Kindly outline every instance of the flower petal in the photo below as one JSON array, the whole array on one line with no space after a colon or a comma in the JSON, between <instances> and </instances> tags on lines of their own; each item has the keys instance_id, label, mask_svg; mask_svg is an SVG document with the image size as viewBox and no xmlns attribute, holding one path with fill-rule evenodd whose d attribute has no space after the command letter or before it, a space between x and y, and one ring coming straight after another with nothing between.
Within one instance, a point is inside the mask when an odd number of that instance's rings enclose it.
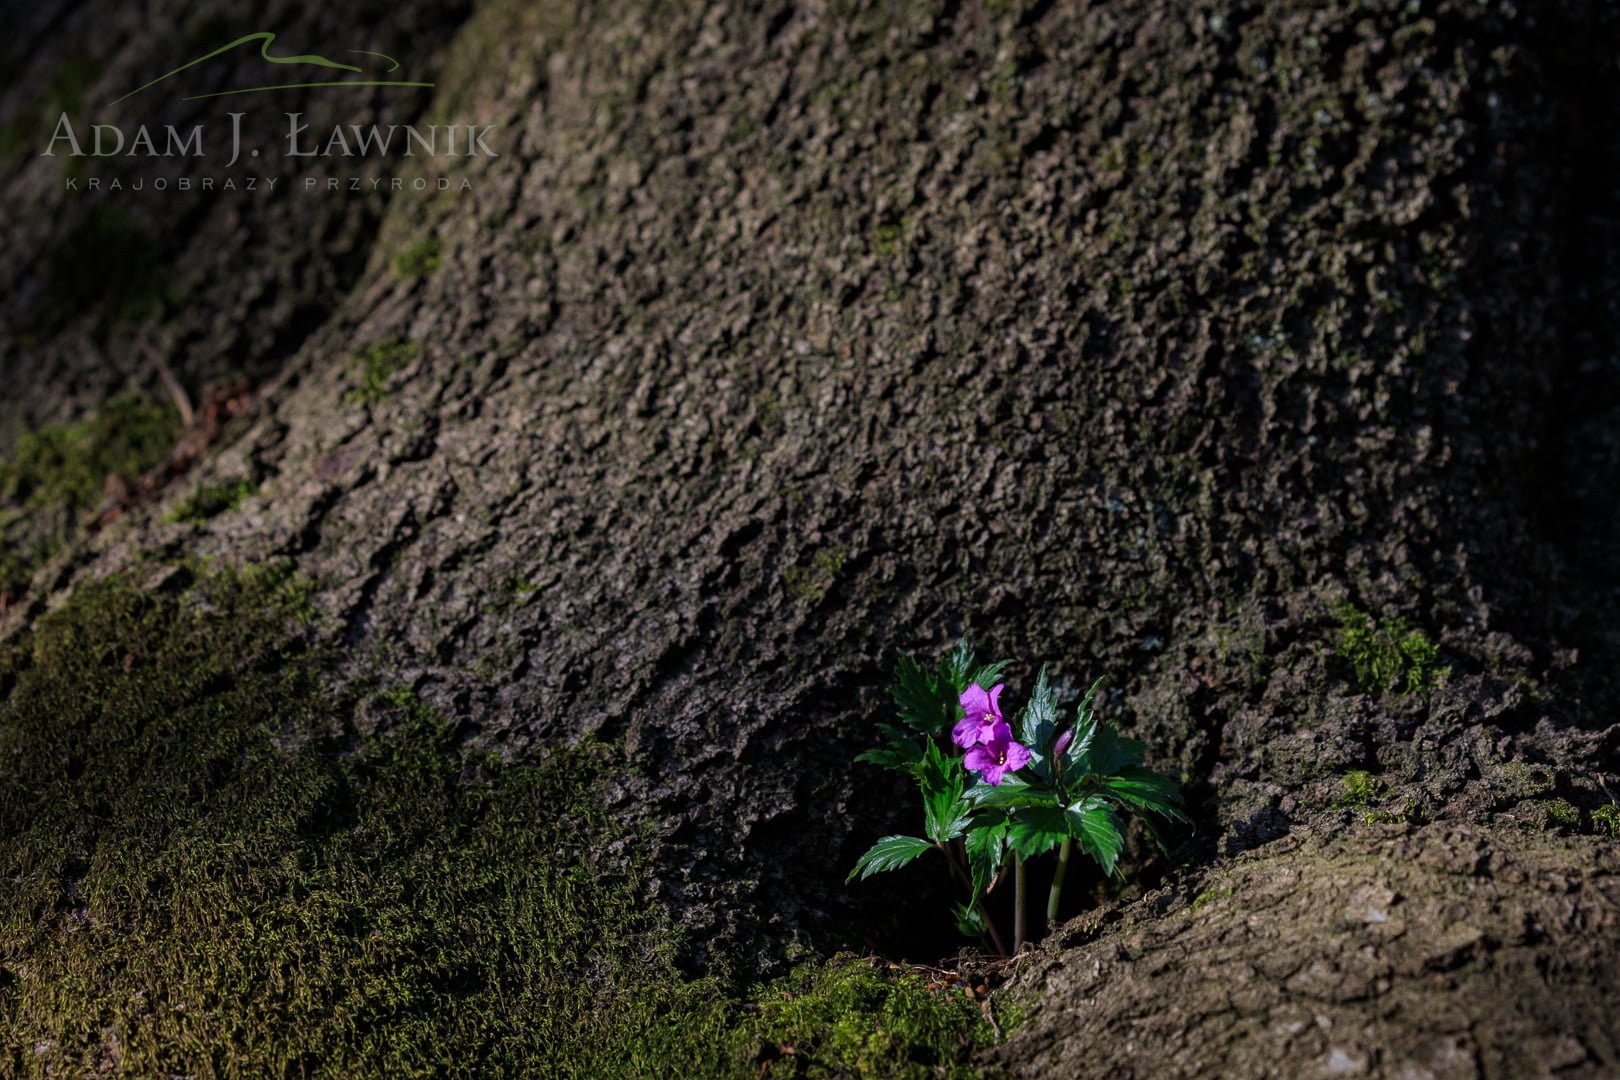
<instances>
[{"instance_id":1,"label":"flower petal","mask_svg":"<svg viewBox=\"0 0 1620 1080\"><path fill-rule=\"evenodd\" d=\"M952 740L957 746L965 748L971 747L983 741L980 722L971 717L965 717L952 728Z\"/></svg>"},{"instance_id":2,"label":"flower petal","mask_svg":"<svg viewBox=\"0 0 1620 1080\"><path fill-rule=\"evenodd\" d=\"M1022 744L1012 741L1006 748L1005 757L1006 768L1011 771L1016 771L1028 765L1032 756L1030 750Z\"/></svg>"},{"instance_id":3,"label":"flower petal","mask_svg":"<svg viewBox=\"0 0 1620 1080\"><path fill-rule=\"evenodd\" d=\"M977 745L969 749L963 760L964 767L970 771L981 771L998 765L1000 757L984 746Z\"/></svg>"},{"instance_id":4,"label":"flower petal","mask_svg":"<svg viewBox=\"0 0 1620 1080\"><path fill-rule=\"evenodd\" d=\"M1002 781L1005 769L1001 764L992 764L981 771L981 779L990 786L998 786Z\"/></svg>"},{"instance_id":5,"label":"flower petal","mask_svg":"<svg viewBox=\"0 0 1620 1080\"><path fill-rule=\"evenodd\" d=\"M992 706L990 697L980 685L974 684L961 693L959 701L967 716L975 719L990 710Z\"/></svg>"},{"instance_id":6,"label":"flower petal","mask_svg":"<svg viewBox=\"0 0 1620 1080\"><path fill-rule=\"evenodd\" d=\"M999 698L1006 685L1003 683L998 683L988 691L988 711L992 713L999 719L1003 716L999 706Z\"/></svg>"}]
</instances>

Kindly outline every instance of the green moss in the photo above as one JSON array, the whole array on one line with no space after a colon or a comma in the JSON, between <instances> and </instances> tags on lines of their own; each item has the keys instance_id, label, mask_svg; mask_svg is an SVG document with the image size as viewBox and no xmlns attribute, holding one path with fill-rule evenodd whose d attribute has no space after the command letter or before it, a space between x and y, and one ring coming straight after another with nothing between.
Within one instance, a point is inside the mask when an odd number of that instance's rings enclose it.
<instances>
[{"instance_id":1,"label":"green moss","mask_svg":"<svg viewBox=\"0 0 1620 1080\"><path fill-rule=\"evenodd\" d=\"M429 236L417 242L393 258L392 267L395 274L402 279L411 279L425 277L438 270L443 265L441 240L436 236Z\"/></svg>"},{"instance_id":2,"label":"green moss","mask_svg":"<svg viewBox=\"0 0 1620 1080\"><path fill-rule=\"evenodd\" d=\"M224 483L202 485L178 502L166 515L166 520L172 523L199 523L213 519L231 510L256 492L257 486L250 481L244 478Z\"/></svg>"},{"instance_id":3,"label":"green moss","mask_svg":"<svg viewBox=\"0 0 1620 1080\"><path fill-rule=\"evenodd\" d=\"M1415 628L1404 618L1397 618L1383 625L1376 624L1368 614L1347 602L1335 606L1334 613L1340 625L1336 645L1336 655L1352 664L1356 686L1364 693L1427 693L1450 672L1439 664L1439 648L1422 630Z\"/></svg>"},{"instance_id":4,"label":"green moss","mask_svg":"<svg viewBox=\"0 0 1620 1080\"><path fill-rule=\"evenodd\" d=\"M1543 831L1573 831L1579 828L1581 823L1581 815L1579 809L1564 799L1556 798L1542 804L1536 818L1537 824Z\"/></svg>"},{"instance_id":5,"label":"green moss","mask_svg":"<svg viewBox=\"0 0 1620 1080\"><path fill-rule=\"evenodd\" d=\"M820 552L809 564L791 567L783 573L784 582L792 594L812 600L818 600L827 593L842 571L846 560L846 554L841 551Z\"/></svg>"},{"instance_id":6,"label":"green moss","mask_svg":"<svg viewBox=\"0 0 1620 1080\"><path fill-rule=\"evenodd\" d=\"M1338 807L1365 807L1382 792L1382 783L1366 771L1356 770L1346 774L1341 778L1345 793L1333 804Z\"/></svg>"},{"instance_id":7,"label":"green moss","mask_svg":"<svg viewBox=\"0 0 1620 1080\"><path fill-rule=\"evenodd\" d=\"M603 808L598 779L625 767L618 752L598 745L556 750L539 765L503 765L497 755L462 753L454 727L404 689L335 692L326 682L328 660L300 645L312 609L306 587L277 568L230 575L183 567L156 593L123 576L88 585L0 657L0 955L0 1075L404 1075L697 1076L965 1075L964 1057L989 1038L972 1002L849 959L810 963L777 984L740 989L680 974L680 938L660 911L642 901L639 867L606 852L635 849L646 831ZM380 730L364 737L349 721L363 710Z\"/></svg>"},{"instance_id":8,"label":"green moss","mask_svg":"<svg viewBox=\"0 0 1620 1080\"><path fill-rule=\"evenodd\" d=\"M900 252L905 233L905 227L903 221L891 219L880 223L872 230L869 238L871 250L876 254L885 257L892 257Z\"/></svg>"},{"instance_id":9,"label":"green moss","mask_svg":"<svg viewBox=\"0 0 1620 1080\"><path fill-rule=\"evenodd\" d=\"M1364 824L1371 825L1401 823L1416 825L1424 823L1429 817L1428 808L1422 800L1413 798L1397 810L1368 810L1363 817Z\"/></svg>"},{"instance_id":10,"label":"green moss","mask_svg":"<svg viewBox=\"0 0 1620 1080\"><path fill-rule=\"evenodd\" d=\"M126 395L109 402L90 419L81 423L42 429L23 436L10 460L0 463L0 501L30 509L57 506L85 509L100 495L108 475L134 476L156 465L170 450L178 433L178 418L172 409L153 405L138 395Z\"/></svg>"},{"instance_id":11,"label":"green moss","mask_svg":"<svg viewBox=\"0 0 1620 1080\"><path fill-rule=\"evenodd\" d=\"M1230 898L1235 895L1235 889L1228 887L1208 889L1198 895L1191 903L1190 910L1196 913L1211 905Z\"/></svg>"},{"instance_id":12,"label":"green moss","mask_svg":"<svg viewBox=\"0 0 1620 1080\"><path fill-rule=\"evenodd\" d=\"M496 591L500 599L496 609L503 613L508 613L523 607L530 599L541 591L542 585L519 574L514 573L507 576L498 586Z\"/></svg>"},{"instance_id":13,"label":"green moss","mask_svg":"<svg viewBox=\"0 0 1620 1080\"><path fill-rule=\"evenodd\" d=\"M387 397L391 378L417 358L420 352L419 344L404 338L372 345L354 354L353 361L358 369L358 385L347 393L346 401L373 405Z\"/></svg>"},{"instance_id":14,"label":"green moss","mask_svg":"<svg viewBox=\"0 0 1620 1080\"><path fill-rule=\"evenodd\" d=\"M1591 818L1594 831L1612 838L1620 838L1620 806L1612 803L1603 806L1594 811Z\"/></svg>"},{"instance_id":15,"label":"green moss","mask_svg":"<svg viewBox=\"0 0 1620 1080\"><path fill-rule=\"evenodd\" d=\"M44 428L21 437L11 457L0 462L0 595L15 595L25 586L31 574L73 536L82 517L101 500L110 476L131 480L162 462L172 449L181 427L175 410L151 404L136 394L112 399L85 422Z\"/></svg>"},{"instance_id":16,"label":"green moss","mask_svg":"<svg viewBox=\"0 0 1620 1080\"><path fill-rule=\"evenodd\" d=\"M806 1077L870 1076L897 1077L948 1077L981 1075L962 1064L967 1053L990 1044L990 1031L972 1000L960 991L943 996L915 976L882 972L870 961L848 956L805 967L757 993L749 1011L757 1014L749 1032L762 1066L756 1075Z\"/></svg>"}]
</instances>

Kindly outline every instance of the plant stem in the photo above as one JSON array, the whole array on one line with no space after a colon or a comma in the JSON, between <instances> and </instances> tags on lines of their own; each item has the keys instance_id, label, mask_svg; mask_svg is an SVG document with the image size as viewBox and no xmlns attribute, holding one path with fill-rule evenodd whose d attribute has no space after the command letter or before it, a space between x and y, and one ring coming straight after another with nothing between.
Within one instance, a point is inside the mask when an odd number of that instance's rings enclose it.
<instances>
[{"instance_id":1,"label":"plant stem","mask_svg":"<svg viewBox=\"0 0 1620 1080\"><path fill-rule=\"evenodd\" d=\"M1062 889L1072 850L1072 838L1065 838L1060 847L1057 866L1049 894L1046 915L1048 927L1057 921Z\"/></svg>"},{"instance_id":2,"label":"plant stem","mask_svg":"<svg viewBox=\"0 0 1620 1080\"><path fill-rule=\"evenodd\" d=\"M986 925L989 935L999 954L1004 957L1008 955L1006 947L988 911L981 900L975 902L977 908Z\"/></svg>"},{"instance_id":3,"label":"plant stem","mask_svg":"<svg viewBox=\"0 0 1620 1080\"><path fill-rule=\"evenodd\" d=\"M964 867L954 846L947 844L935 843L937 847L944 853L951 869L961 882L972 892L972 880L967 871Z\"/></svg>"},{"instance_id":4,"label":"plant stem","mask_svg":"<svg viewBox=\"0 0 1620 1080\"><path fill-rule=\"evenodd\" d=\"M989 935L1000 956L1010 955L982 898L974 894L972 879L963 865L958 861L959 857L954 845L935 843L937 847L945 854L950 868L969 890L970 903L983 919Z\"/></svg>"},{"instance_id":5,"label":"plant stem","mask_svg":"<svg viewBox=\"0 0 1620 1080\"><path fill-rule=\"evenodd\" d=\"M1027 884L1025 860L1021 856L1015 856L1015 902L1014 925L1014 955L1021 951L1027 938L1026 907Z\"/></svg>"}]
</instances>

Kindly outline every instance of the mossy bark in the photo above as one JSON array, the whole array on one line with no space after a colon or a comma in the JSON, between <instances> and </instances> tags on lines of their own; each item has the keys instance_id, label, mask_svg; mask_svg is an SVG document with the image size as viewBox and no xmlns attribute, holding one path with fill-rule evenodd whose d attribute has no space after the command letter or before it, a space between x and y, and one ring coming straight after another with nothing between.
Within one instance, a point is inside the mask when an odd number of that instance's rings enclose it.
<instances>
[{"instance_id":1,"label":"mossy bark","mask_svg":"<svg viewBox=\"0 0 1620 1080\"><path fill-rule=\"evenodd\" d=\"M474 743L533 758L587 735L622 741L645 771L614 789L615 811L652 821L646 896L687 929L692 967L742 953L776 963L770 943L866 939L931 960L949 937L945 882L916 876L847 891L842 873L872 838L899 826L896 791L851 765L897 649L928 650L968 631L984 653L1051 660L1061 696L1113 675L1107 710L1188 782L1197 829L1171 857L1134 866L1149 882L1241 853L1314 881L1300 844L1361 843L1366 829L1465 828L1508 854L1537 848L1536 805L1562 797L1586 822L1620 790L1611 712L1620 668L1611 492L1620 486L1620 370L1614 363L1615 203L1615 17L1600 4L1216 3L1124 4L576 5L484 4L444 45L439 88L422 113L498 124L501 157L464 164L471 193L380 203L362 228L347 204L209 204L188 235L230 250L236 212L256 236L295 214L322 288L319 303L229 304L205 291L157 325L230 324L253 344L263 395L197 482L252 483L255 493L215 518L174 521L160 498L89 538L7 618L15 633L67 587L163 550L240 560L288 558L315 584L321 632L351 680L386 675L455 720ZM1378 631L1420 632L1435 679L1370 685L1343 649L1347 604ZM0 433L65 408L43 382L99 324L71 323L6 341L35 386ZM1612 1046L1575 1030L1601 979L1538 989L1544 1007L1519 1009L1539 1039L1579 1041L1578 1069L1612 1068ZM1085 1061L1114 1035L1034 993L1028 1052ZM1258 1028L1236 1007L1193 1025L1173 1070ZM1181 991L1124 949L1120 1001ZM1455 1009L1484 1019L1509 1000L1492 980L1458 979ZM1373 1009L1335 1013L1349 1061L1374 1039ZM1550 963L1561 948L1612 961L1612 939L1512 943ZM1305 1072L1334 1047L1306 1040L1274 1046L1282 1071ZM1376 806L1342 808L1342 776L1360 770L1383 785ZM175 363L201 382L226 346L205 335ZM404 341L417 351L372 379L352 357ZM437 267L403 276L391 264L432 237ZM1299 918L1337 918L1332 889L1301 893ZM1065 917L1108 891L1072 870ZM1174 906L1132 908L1133 926L1188 917ZM46 221L27 233L37 254L63 236ZM13 193L42 182L37 162L9 175ZM918 897L938 889L939 922L917 917ZM1457 1043L1461 1061L1497 1062L1487 1046ZM249 278L291 274L284 250ZM118 379L146 369L112 349ZM1277 1002L1310 997L1283 977ZM1413 878L1424 897L1451 879ZM1481 956L1511 947L1487 932Z\"/></svg>"}]
</instances>

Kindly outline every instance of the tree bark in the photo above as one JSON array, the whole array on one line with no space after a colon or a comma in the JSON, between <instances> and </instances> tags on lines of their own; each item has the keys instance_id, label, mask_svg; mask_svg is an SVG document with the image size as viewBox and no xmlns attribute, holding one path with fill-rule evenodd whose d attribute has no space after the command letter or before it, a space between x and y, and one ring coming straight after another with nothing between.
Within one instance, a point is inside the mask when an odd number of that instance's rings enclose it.
<instances>
[{"instance_id":1,"label":"tree bark","mask_svg":"<svg viewBox=\"0 0 1620 1080\"><path fill-rule=\"evenodd\" d=\"M393 163L403 175L465 175L473 189L443 197L141 205L188 238L163 254L188 296L148 327L194 390L246 355L259 403L193 476L92 535L39 574L13 630L75 582L160 551L252 561L287 557L310 579L351 674L403 680L465 724L472 739L530 756L589 735L621 740L645 778L621 784L621 810L657 821L654 895L708 950L801 933L847 941L854 925L893 951L931 959L949 947L949 921L917 918L923 877L844 888L847 865L877 836L906 826L900 789L850 759L868 744L897 650L933 652L966 632L982 653L1015 657L1014 688L1047 659L1068 707L1097 674L1113 677L1105 712L1188 784L1195 827L1170 858L1135 865L1153 892L1124 907L1076 865L1066 893L1104 906L1057 936L1020 980L1032 1018L999 1053L1013 1072L1109 1064L1145 1075L1427 1064L1435 1076L1559 1061L1593 1074L1620 1066L1596 1018L1616 971L1614 921L1614 870L1600 838L1540 832L1551 799L1574 804L1585 832L1616 786L1616 518L1620 374L1613 358L1615 18L1599 4L1197 3L848 5L548 6L490 0L450 38L462 12L406 6L438 83L421 115L497 126L498 158ZM27 336L19 323L86 205L45 191L53 166L30 157L7 172L8 201L62 211L8 222L4 365L27 389L0 411L0 436L65 414L140 370L98 313L59 314ZM1339 652L1346 603L1387 632L1402 617L1437 645L1450 674L1430 690L1368 685ZM163 510L193 482L238 478L258 493L217 520L171 524ZM404 340L417 349L373 394L357 395L367 348ZM390 263L431 236L444 265L412 277ZM1343 776L1361 769L1379 779L1372 806L1345 808ZM130 53L149 66L165 51L137 34ZM1520 1050L1483 1026L1510 1013ZM285 237L244 267L239 255L267 235Z\"/></svg>"}]
</instances>

